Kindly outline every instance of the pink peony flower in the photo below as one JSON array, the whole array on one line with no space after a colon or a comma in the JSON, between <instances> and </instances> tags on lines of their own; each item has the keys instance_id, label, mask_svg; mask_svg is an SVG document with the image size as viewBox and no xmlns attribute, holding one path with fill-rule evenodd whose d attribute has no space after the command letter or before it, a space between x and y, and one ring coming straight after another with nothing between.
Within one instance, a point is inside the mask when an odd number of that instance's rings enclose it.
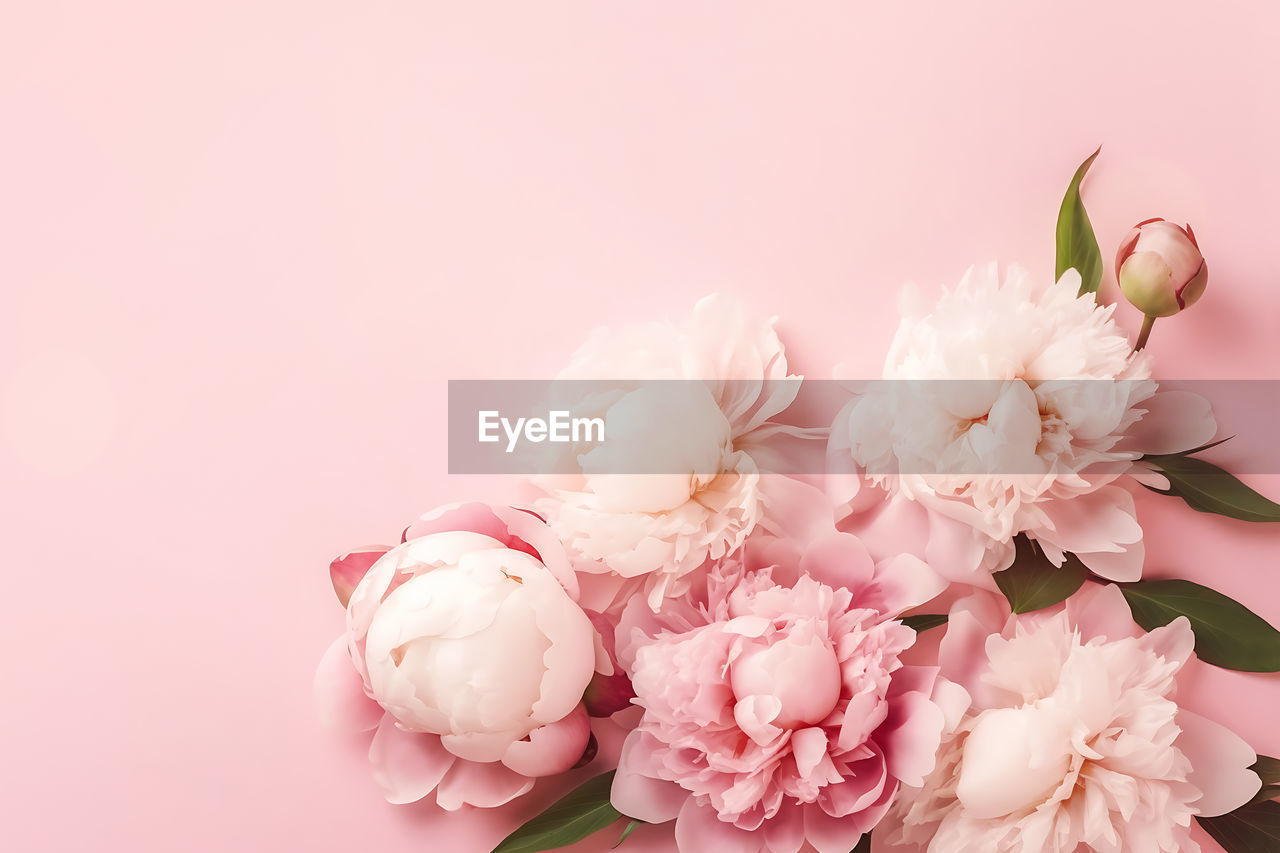
<instances>
[{"instance_id":1,"label":"pink peony flower","mask_svg":"<svg viewBox=\"0 0 1280 853\"><path fill-rule=\"evenodd\" d=\"M844 527L863 537L876 555L911 550L952 580L994 588L988 573L1008 567L1014 556L1013 536L1026 532L1057 565L1069 551L1102 577L1125 582L1140 578L1144 553L1132 495L1116 481L1131 472L1158 487L1160 476L1134 463L1143 454L1185 450L1211 440L1217 427L1205 400L1187 392L1158 392L1146 353L1133 354L1128 338L1093 294L1078 296L1079 276L1071 269L1055 285L1037 286L1023 269L1011 267L1002 283L995 264L971 268L955 290L944 294L931 309L907 307L883 369L885 380L848 404L835 419L828 448L829 470L837 475L833 495L844 508Z\"/></svg>"},{"instance_id":2,"label":"pink peony flower","mask_svg":"<svg viewBox=\"0 0 1280 853\"><path fill-rule=\"evenodd\" d=\"M937 593L936 576L912 557L876 565L855 537L833 532L799 553L787 542L762 541L760 559L782 558L784 564L765 568L717 567L696 599L668 601L657 615L638 599L627 605L617 632L619 659L630 673L643 716L625 741L612 792L613 803L622 813L651 823L676 820L675 835L681 852L796 853L806 841L822 853L847 853L883 816L902 782L919 785L931 768L942 731L956 723L968 702L961 689L937 676L936 667L905 666L899 656L914 643L915 633L893 617ZM755 538L745 548L756 552Z\"/></svg>"},{"instance_id":3,"label":"pink peony flower","mask_svg":"<svg viewBox=\"0 0 1280 853\"><path fill-rule=\"evenodd\" d=\"M766 506L768 485L761 478L763 443L783 433L803 434L770 422L794 401L801 377L789 375L784 351L771 322L752 319L743 305L720 295L700 300L689 319L679 323L652 323L619 330L601 329L592 334L559 379L619 381L619 390L573 403L575 414L604 417L608 442L593 448L565 446L567 465L576 466L572 474L540 479L547 494L534 505L569 548L583 589L583 605L598 612L613 611L638 590L656 610L665 598L681 595L689 588L691 573L734 552L757 525ZM657 386L626 386L627 380L683 380ZM625 473L638 464L644 472Z\"/></svg>"},{"instance_id":4,"label":"pink peony flower","mask_svg":"<svg viewBox=\"0 0 1280 853\"><path fill-rule=\"evenodd\" d=\"M983 851L987 853L1194 853L1199 850L1188 833L1194 815L1219 816L1247 802L1261 788L1258 776L1248 769L1257 756L1241 739L1220 726L1178 707L1175 701L1178 675L1192 652L1194 637L1185 617L1146 635L1135 625L1118 587L1090 585L1063 606L1014 618L1001 597L983 592L955 603L939 655L943 674L967 687L974 702L960 725L944 739L937 766L919 789L905 790L888 821L872 835L874 851Z\"/></svg>"},{"instance_id":5,"label":"pink peony flower","mask_svg":"<svg viewBox=\"0 0 1280 853\"><path fill-rule=\"evenodd\" d=\"M369 751L375 779L390 803L412 803L434 793L438 806L452 811L464 804L496 807L531 789L534 778L566 771L582 757L591 733L581 698L598 665L610 673L608 659L597 657L598 638L588 618L572 599L577 589L566 555L540 520L524 511L473 503L443 507L425 515L405 532L406 541L378 558L353 588L347 606L348 630L326 653L315 678L323 719L333 727L364 731L377 728ZM332 570L340 597L351 578L347 563L368 564L372 549L362 549L337 562Z\"/></svg>"}]
</instances>

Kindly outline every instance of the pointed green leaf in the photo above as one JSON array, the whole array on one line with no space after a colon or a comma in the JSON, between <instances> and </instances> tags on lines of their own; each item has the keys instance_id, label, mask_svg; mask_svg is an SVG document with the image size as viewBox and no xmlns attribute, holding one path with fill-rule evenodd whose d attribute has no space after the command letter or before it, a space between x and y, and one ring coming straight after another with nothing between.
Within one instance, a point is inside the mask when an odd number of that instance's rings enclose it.
<instances>
[{"instance_id":1,"label":"pointed green leaf","mask_svg":"<svg viewBox=\"0 0 1280 853\"><path fill-rule=\"evenodd\" d=\"M1251 803L1223 816L1210 818L1196 818L1202 827L1229 853L1275 853L1280 850L1280 802L1266 801Z\"/></svg>"},{"instance_id":2,"label":"pointed green leaf","mask_svg":"<svg viewBox=\"0 0 1280 853\"><path fill-rule=\"evenodd\" d=\"M1280 631L1236 601L1216 591L1186 580L1171 579L1143 581L1122 585L1122 590L1136 622L1148 631L1168 624L1180 616L1188 617L1195 636L1195 651L1202 660L1227 669L1252 672L1280 672Z\"/></svg>"},{"instance_id":3,"label":"pointed green leaf","mask_svg":"<svg viewBox=\"0 0 1280 853\"><path fill-rule=\"evenodd\" d=\"M1226 471L1204 460L1179 454L1144 456L1144 461L1149 462L1170 480L1170 489L1161 493L1179 496L1192 508L1202 512L1212 513L1251 522L1280 522L1280 505L1257 493Z\"/></svg>"},{"instance_id":4,"label":"pointed green leaf","mask_svg":"<svg viewBox=\"0 0 1280 853\"><path fill-rule=\"evenodd\" d=\"M1056 278L1060 279L1067 269L1074 268L1080 273L1082 280L1080 294L1097 292L1101 280L1103 265L1100 249L1080 194L1081 183L1093 162L1100 152L1100 148L1080 165L1070 182L1059 211L1056 233Z\"/></svg>"},{"instance_id":5,"label":"pointed green leaf","mask_svg":"<svg viewBox=\"0 0 1280 853\"><path fill-rule=\"evenodd\" d=\"M918 633L946 624L949 617L945 614L916 614L901 617L900 621Z\"/></svg>"},{"instance_id":6,"label":"pointed green leaf","mask_svg":"<svg viewBox=\"0 0 1280 853\"><path fill-rule=\"evenodd\" d=\"M491 853L534 853L570 845L612 824L623 816L610 804L610 792L615 771L610 771L585 782L517 829L501 842Z\"/></svg>"},{"instance_id":7,"label":"pointed green leaf","mask_svg":"<svg viewBox=\"0 0 1280 853\"><path fill-rule=\"evenodd\" d=\"M1062 566L1055 566L1032 540L1020 535L1015 538L1016 555L1012 566L994 575L995 580L1014 612L1020 614L1052 606L1068 598L1080 588L1088 576L1088 571L1074 555L1068 554Z\"/></svg>"},{"instance_id":8,"label":"pointed green leaf","mask_svg":"<svg viewBox=\"0 0 1280 853\"><path fill-rule=\"evenodd\" d=\"M620 846L629 836L642 822L636 819L632 819L626 826L617 841L612 847L615 849Z\"/></svg>"}]
</instances>

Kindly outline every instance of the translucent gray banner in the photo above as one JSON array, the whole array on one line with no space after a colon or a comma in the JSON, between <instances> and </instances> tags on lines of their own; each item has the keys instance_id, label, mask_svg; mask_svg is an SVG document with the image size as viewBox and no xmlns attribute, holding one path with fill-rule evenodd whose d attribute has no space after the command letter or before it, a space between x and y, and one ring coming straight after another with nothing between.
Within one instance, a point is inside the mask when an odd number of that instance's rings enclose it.
<instances>
[{"instance_id":1,"label":"translucent gray banner","mask_svg":"<svg viewBox=\"0 0 1280 853\"><path fill-rule=\"evenodd\" d=\"M636 380L450 380L448 471L455 474L496 474L528 476L638 474L709 476L731 469L793 475L821 474L849 459L871 475L917 474L961 477L1103 474L1122 469L1145 454L1172 452L1230 436L1231 440L1209 451L1209 457L1238 475L1280 473L1280 451L1274 438L1280 417L1280 380L1083 380L774 380L752 381Z\"/></svg>"}]
</instances>

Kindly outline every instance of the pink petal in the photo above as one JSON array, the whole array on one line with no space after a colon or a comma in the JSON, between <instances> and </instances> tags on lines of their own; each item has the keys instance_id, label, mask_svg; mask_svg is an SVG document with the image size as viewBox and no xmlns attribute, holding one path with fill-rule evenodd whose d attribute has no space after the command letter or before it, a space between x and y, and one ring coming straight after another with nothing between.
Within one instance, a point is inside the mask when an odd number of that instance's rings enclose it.
<instances>
[{"instance_id":1,"label":"pink petal","mask_svg":"<svg viewBox=\"0 0 1280 853\"><path fill-rule=\"evenodd\" d=\"M675 783L650 777L643 772L649 748L638 732L633 732L624 742L610 797L612 804L624 815L650 823L662 823L675 819L679 814L686 801L693 797L690 793Z\"/></svg>"},{"instance_id":2,"label":"pink petal","mask_svg":"<svg viewBox=\"0 0 1280 853\"><path fill-rule=\"evenodd\" d=\"M925 562L910 554L899 554L880 562L876 567L873 589L879 593L875 598L877 605L884 613L895 616L908 609L925 603L942 593L948 586L948 582Z\"/></svg>"},{"instance_id":3,"label":"pink petal","mask_svg":"<svg viewBox=\"0 0 1280 853\"><path fill-rule=\"evenodd\" d=\"M766 821L762 829L765 839L764 848L770 853L798 853L804 842L804 828L803 807L790 803L784 803L778 813Z\"/></svg>"},{"instance_id":4,"label":"pink petal","mask_svg":"<svg viewBox=\"0 0 1280 853\"><path fill-rule=\"evenodd\" d=\"M1134 621L1129 607L1119 587L1112 584L1100 584L1086 583L1078 592L1067 600L1065 607L1069 622L1079 630L1083 639L1105 638L1110 641L1141 637L1145 634Z\"/></svg>"},{"instance_id":5,"label":"pink petal","mask_svg":"<svg viewBox=\"0 0 1280 853\"><path fill-rule=\"evenodd\" d=\"M1160 390L1140 405L1147 412L1140 420L1129 427L1125 439L1117 448L1135 450L1147 454L1166 454L1184 451L1211 442L1217 433L1217 424L1208 400L1192 391L1172 390Z\"/></svg>"},{"instance_id":6,"label":"pink petal","mask_svg":"<svg viewBox=\"0 0 1280 853\"><path fill-rule=\"evenodd\" d=\"M457 760L440 783L437 792L437 804L446 811L455 811L465 804L483 808L489 808L503 805L531 790L535 781L520 774L499 763L479 763Z\"/></svg>"},{"instance_id":7,"label":"pink petal","mask_svg":"<svg viewBox=\"0 0 1280 853\"><path fill-rule=\"evenodd\" d=\"M861 813L842 818L835 818L828 815L818 807L811 805L804 812L806 840L820 853L848 853L854 849L865 830Z\"/></svg>"},{"instance_id":8,"label":"pink petal","mask_svg":"<svg viewBox=\"0 0 1280 853\"><path fill-rule=\"evenodd\" d=\"M1185 710L1178 710L1177 723L1182 731L1176 742L1177 748L1187 756L1193 766L1188 781L1202 791L1202 798L1195 803L1199 815L1210 817L1219 816L1238 808L1254 796L1261 789L1261 779L1249 768L1257 759L1256 753L1243 739L1220 725Z\"/></svg>"},{"instance_id":9,"label":"pink petal","mask_svg":"<svg viewBox=\"0 0 1280 853\"><path fill-rule=\"evenodd\" d=\"M712 807L698 805L693 797L688 797L680 811L676 822L675 835L678 849L684 853L762 853L764 839L760 834L743 831L729 823L720 821ZM840 853L846 853L853 848L848 848Z\"/></svg>"},{"instance_id":10,"label":"pink petal","mask_svg":"<svg viewBox=\"0 0 1280 853\"><path fill-rule=\"evenodd\" d=\"M590 736L590 722L585 710L580 705L573 713L557 722L533 730L526 740L517 741L511 744L502 759L502 764L526 777L542 777L564 772L572 768L582 757Z\"/></svg>"},{"instance_id":11,"label":"pink petal","mask_svg":"<svg viewBox=\"0 0 1280 853\"><path fill-rule=\"evenodd\" d=\"M850 531L859 537L875 559L879 560L902 553L911 553L923 558L929 538L929 514L919 502L910 500L899 494L891 494L887 499L865 512L849 519L841 525L841 529Z\"/></svg>"},{"instance_id":12,"label":"pink petal","mask_svg":"<svg viewBox=\"0 0 1280 853\"><path fill-rule=\"evenodd\" d=\"M956 602L951 609L945 633L939 647L939 663L943 676L967 690L977 708L991 707L994 698L993 689L982 681L981 676L989 668L985 649L988 637L1001 631L1008 614L1008 607L1001 596L984 592L974 594Z\"/></svg>"},{"instance_id":13,"label":"pink petal","mask_svg":"<svg viewBox=\"0 0 1280 853\"><path fill-rule=\"evenodd\" d=\"M389 550L391 546L373 545L353 550L332 561L330 565L331 580L336 594L342 606L346 607L357 585L376 561Z\"/></svg>"},{"instance_id":14,"label":"pink petal","mask_svg":"<svg viewBox=\"0 0 1280 853\"><path fill-rule=\"evenodd\" d=\"M912 787L923 786L925 776L933 770L937 751L946 720L941 709L923 693L906 693L891 704L890 715L883 727L876 732L876 739L883 747L890 774Z\"/></svg>"},{"instance_id":15,"label":"pink petal","mask_svg":"<svg viewBox=\"0 0 1280 853\"><path fill-rule=\"evenodd\" d=\"M932 569L949 581L972 583L976 580L974 576L982 562L988 542L984 536L974 529L973 525L935 512L928 514L928 525L927 544L923 557Z\"/></svg>"},{"instance_id":16,"label":"pink petal","mask_svg":"<svg viewBox=\"0 0 1280 853\"><path fill-rule=\"evenodd\" d=\"M1105 486L1095 491L1066 499L1041 502L1052 529L1037 528L1035 532L1036 538L1051 543L1061 549L1079 555L1100 552L1120 553L1125 550L1125 546L1140 542L1142 538L1142 530L1137 521L1132 495L1118 486Z\"/></svg>"},{"instance_id":17,"label":"pink petal","mask_svg":"<svg viewBox=\"0 0 1280 853\"><path fill-rule=\"evenodd\" d=\"M365 693L363 681L353 666L348 649L346 635L342 635L330 646L322 658L312 684L322 725L333 730L357 732L373 730L383 717L383 709Z\"/></svg>"},{"instance_id":18,"label":"pink petal","mask_svg":"<svg viewBox=\"0 0 1280 853\"><path fill-rule=\"evenodd\" d=\"M761 478L759 486L765 511L760 523L762 527L777 536L809 542L834 532L834 508L825 493L816 487L792 477L771 475Z\"/></svg>"},{"instance_id":19,"label":"pink petal","mask_svg":"<svg viewBox=\"0 0 1280 853\"><path fill-rule=\"evenodd\" d=\"M369 753L374 779L388 801L394 804L404 804L419 801L435 790L452 766L459 762L441 745L439 737L428 734L407 732L396 726L390 715L385 715L379 725L372 742Z\"/></svg>"},{"instance_id":20,"label":"pink petal","mask_svg":"<svg viewBox=\"0 0 1280 853\"><path fill-rule=\"evenodd\" d=\"M1131 582L1140 580L1145 559L1145 547L1142 542L1129 545L1122 553L1077 553L1076 555L1086 567L1099 577L1118 582Z\"/></svg>"},{"instance_id":21,"label":"pink petal","mask_svg":"<svg viewBox=\"0 0 1280 853\"><path fill-rule=\"evenodd\" d=\"M853 590L859 590L871 581L875 573L875 565L865 545L856 537L850 534L830 532L816 540L809 540L800 562L800 571L825 584L836 588L843 587Z\"/></svg>"},{"instance_id":22,"label":"pink petal","mask_svg":"<svg viewBox=\"0 0 1280 853\"><path fill-rule=\"evenodd\" d=\"M531 547L539 558L575 601L580 597L577 579L563 545L556 537L548 525L537 516L517 508L500 506L493 508L493 512L504 522L512 538Z\"/></svg>"}]
</instances>

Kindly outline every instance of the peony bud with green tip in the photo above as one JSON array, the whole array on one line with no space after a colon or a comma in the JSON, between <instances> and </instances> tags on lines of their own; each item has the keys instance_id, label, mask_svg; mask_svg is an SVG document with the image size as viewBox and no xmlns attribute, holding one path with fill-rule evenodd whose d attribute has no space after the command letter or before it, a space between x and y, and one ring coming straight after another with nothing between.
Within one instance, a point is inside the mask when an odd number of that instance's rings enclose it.
<instances>
[{"instance_id":1,"label":"peony bud with green tip","mask_svg":"<svg viewBox=\"0 0 1280 853\"><path fill-rule=\"evenodd\" d=\"M1197 301L1204 292L1207 282L1207 267L1190 226L1184 228L1156 217L1138 224L1126 237L1117 253L1116 274L1121 289L1127 300L1149 317L1166 317L1177 313Z\"/></svg>"}]
</instances>

